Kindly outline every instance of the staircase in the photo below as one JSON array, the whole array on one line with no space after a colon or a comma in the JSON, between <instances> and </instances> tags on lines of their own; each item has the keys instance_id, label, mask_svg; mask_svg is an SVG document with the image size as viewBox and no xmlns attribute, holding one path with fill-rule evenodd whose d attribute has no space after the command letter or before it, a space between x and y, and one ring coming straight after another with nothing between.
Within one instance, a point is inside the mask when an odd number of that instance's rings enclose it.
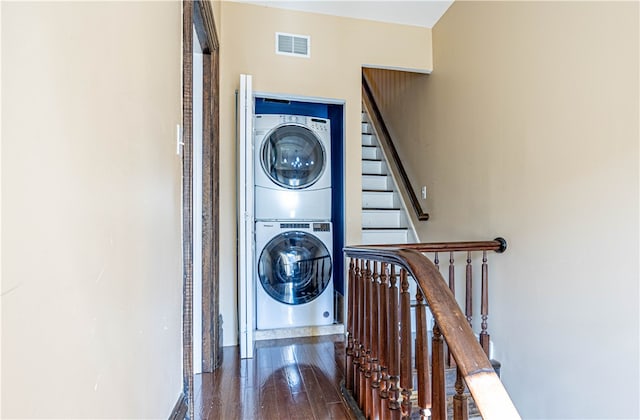
<instances>
[{"instance_id":1,"label":"staircase","mask_svg":"<svg viewBox=\"0 0 640 420\"><path fill-rule=\"evenodd\" d=\"M396 183L389 170L386 158L372 127L369 123L368 115L363 110L362 115L362 244L366 245L373 244L393 244L417 242L415 232L412 226Z\"/></svg>"},{"instance_id":2,"label":"staircase","mask_svg":"<svg viewBox=\"0 0 640 420\"><path fill-rule=\"evenodd\" d=\"M362 245L379 244L397 244L418 242L416 233L397 185L389 167L383 150L368 117L367 113L363 110L362 115L362 239ZM445 389L448 418L453 418L453 398L456 393L454 386L456 381L456 367L445 369ZM481 420L478 409L465 385L464 395L469 399L468 412L470 420ZM347 396L353 411L363 416L358 407L357 402L353 400L349 392L345 391L343 395ZM433 321L431 313L427 309L427 326L430 334ZM410 295L415 296L416 285L409 275ZM411 312L411 330L414 335L416 330L415 313ZM418 411L412 411L411 420L420 418ZM499 375L500 364L492 360L493 365ZM417 399L417 393L413 391L411 400ZM412 306L416 303L412 298Z\"/></svg>"}]
</instances>

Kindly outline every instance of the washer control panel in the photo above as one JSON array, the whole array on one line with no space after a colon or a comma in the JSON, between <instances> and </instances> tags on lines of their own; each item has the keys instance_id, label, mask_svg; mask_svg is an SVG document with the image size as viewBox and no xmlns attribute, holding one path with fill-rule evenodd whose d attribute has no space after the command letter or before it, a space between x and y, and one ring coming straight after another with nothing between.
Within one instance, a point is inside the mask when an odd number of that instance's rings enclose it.
<instances>
[{"instance_id":1,"label":"washer control panel","mask_svg":"<svg viewBox=\"0 0 640 420\"><path fill-rule=\"evenodd\" d=\"M310 118L310 122L308 124L311 128L317 131L322 132L327 132L329 128L328 127L328 121L324 119L314 118Z\"/></svg>"}]
</instances>

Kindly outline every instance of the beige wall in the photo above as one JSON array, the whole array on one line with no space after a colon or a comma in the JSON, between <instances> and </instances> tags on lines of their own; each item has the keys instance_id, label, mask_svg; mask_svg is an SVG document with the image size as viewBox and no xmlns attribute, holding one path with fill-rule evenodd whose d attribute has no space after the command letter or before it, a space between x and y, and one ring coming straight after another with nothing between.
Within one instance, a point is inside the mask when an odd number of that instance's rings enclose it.
<instances>
[{"instance_id":1,"label":"beige wall","mask_svg":"<svg viewBox=\"0 0 640 420\"><path fill-rule=\"evenodd\" d=\"M4 288L3 289L2 275L3 271L2 267L2 219L2 189L0 188L0 391L2 388L2 333L2 303L3 299L2 299ZM0 81L0 186L2 185L2 117L2 84ZM0 417L2 417L2 401L1 390L0 393ZM0 53L0 80L2 76L2 58ZM2 31L0 28L0 51L1 53L2 37ZM0 22L2 22L2 6L0 3Z\"/></svg>"},{"instance_id":2,"label":"beige wall","mask_svg":"<svg viewBox=\"0 0 640 420\"><path fill-rule=\"evenodd\" d=\"M240 73L253 74L254 91L331 98L345 101L346 123L345 149L348 156L346 170L346 203L347 244L360 243L361 212L360 115L361 68L363 64L407 68L425 71L431 69L431 29L320 15L228 2L223 2L221 10L221 124L220 128L221 144L220 224L221 228L221 311L224 317L224 344L231 345L237 343L235 246L236 230L236 197L235 90L238 86ZM277 31L311 36L311 59L275 55L275 35Z\"/></svg>"},{"instance_id":3,"label":"beige wall","mask_svg":"<svg viewBox=\"0 0 640 420\"><path fill-rule=\"evenodd\" d=\"M181 6L179 2L46 2L2 2L2 404L1 418L167 418L181 391L181 314L180 159L175 152L175 125L181 121Z\"/></svg>"},{"instance_id":4,"label":"beige wall","mask_svg":"<svg viewBox=\"0 0 640 420\"><path fill-rule=\"evenodd\" d=\"M418 225L421 240L487 239L503 234L510 243L506 255L492 257L492 277L490 327L507 389L525 418L639 418L639 290L638 286L639 104L639 7L637 2L455 2L433 30L434 73L416 78L387 115L401 143L400 148L415 183L427 185L431 194L427 204L432 220Z\"/></svg>"},{"instance_id":5,"label":"beige wall","mask_svg":"<svg viewBox=\"0 0 640 420\"><path fill-rule=\"evenodd\" d=\"M218 37L219 35L220 37L221 17L221 4L223 0L210 0L209 3L211 4L213 13L214 21Z\"/></svg>"}]
</instances>

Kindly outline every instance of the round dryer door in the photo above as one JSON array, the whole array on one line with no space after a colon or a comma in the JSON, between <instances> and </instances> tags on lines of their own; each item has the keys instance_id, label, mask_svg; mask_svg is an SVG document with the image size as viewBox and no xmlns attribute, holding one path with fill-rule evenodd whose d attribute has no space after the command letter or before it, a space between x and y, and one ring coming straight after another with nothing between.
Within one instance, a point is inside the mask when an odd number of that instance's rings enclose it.
<instances>
[{"instance_id":1,"label":"round dryer door","mask_svg":"<svg viewBox=\"0 0 640 420\"><path fill-rule=\"evenodd\" d=\"M312 131L302 125L289 124L276 127L267 137L262 146L261 154L262 168L272 181L283 188L292 189L301 189L313 185L322 175L326 161L324 149L320 141Z\"/></svg>"},{"instance_id":2,"label":"round dryer door","mask_svg":"<svg viewBox=\"0 0 640 420\"><path fill-rule=\"evenodd\" d=\"M263 288L271 297L280 302L293 305L301 304L310 302L322 294L330 282L332 269L331 257L326 247L316 236L300 231L287 231L273 238L264 248L260 256L258 264L258 275Z\"/></svg>"}]
</instances>

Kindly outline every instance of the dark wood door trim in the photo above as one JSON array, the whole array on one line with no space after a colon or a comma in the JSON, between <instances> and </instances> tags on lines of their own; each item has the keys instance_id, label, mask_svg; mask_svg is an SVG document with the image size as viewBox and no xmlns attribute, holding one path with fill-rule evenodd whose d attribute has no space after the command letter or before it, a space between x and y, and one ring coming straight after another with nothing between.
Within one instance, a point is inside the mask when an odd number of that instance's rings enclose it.
<instances>
[{"instance_id":1,"label":"dark wood door trim","mask_svg":"<svg viewBox=\"0 0 640 420\"><path fill-rule=\"evenodd\" d=\"M193 418L194 413L193 370L193 306L193 239L192 235L193 215L192 203L193 197L192 184L193 178L192 155L192 145L193 141L192 128L193 71L192 47L193 5L192 0L183 0L183 52L182 56L183 64L183 87L182 98L183 104L182 139L183 143L182 156L182 208L183 218L182 222L183 250L183 335L182 339L183 353L183 392L187 400L189 418Z\"/></svg>"},{"instance_id":2,"label":"dark wood door trim","mask_svg":"<svg viewBox=\"0 0 640 420\"><path fill-rule=\"evenodd\" d=\"M202 372L212 372L219 364L221 356L220 345L222 339L219 335L220 328L218 316L219 312L219 205L219 102L218 97L219 80L218 49L204 55L203 112L203 234L202 242L203 248L202 280L203 284L202 330L203 344L202 352L203 358Z\"/></svg>"},{"instance_id":3,"label":"dark wood door trim","mask_svg":"<svg viewBox=\"0 0 640 420\"><path fill-rule=\"evenodd\" d=\"M182 56L183 62L183 144L182 163L183 193L182 198L183 218L182 222L183 240L183 390L188 406L188 417L194 419L193 366L193 239L192 235L194 211L192 207L193 193L193 128L192 124L193 112L193 28L195 27L203 52L203 192L202 203L203 225L202 308L194 308L202 311L203 326L203 371L208 372L212 371L220 360L219 349L221 341L219 334L219 279L218 271L219 182L219 68L218 39L213 16L213 9L209 0L183 0L183 52Z\"/></svg>"},{"instance_id":4,"label":"dark wood door trim","mask_svg":"<svg viewBox=\"0 0 640 420\"><path fill-rule=\"evenodd\" d=\"M210 1L206 0L195 0L197 7L194 8L193 15L193 19L195 28L201 43L201 47L205 54L208 54L219 50L219 44L213 11Z\"/></svg>"}]
</instances>

